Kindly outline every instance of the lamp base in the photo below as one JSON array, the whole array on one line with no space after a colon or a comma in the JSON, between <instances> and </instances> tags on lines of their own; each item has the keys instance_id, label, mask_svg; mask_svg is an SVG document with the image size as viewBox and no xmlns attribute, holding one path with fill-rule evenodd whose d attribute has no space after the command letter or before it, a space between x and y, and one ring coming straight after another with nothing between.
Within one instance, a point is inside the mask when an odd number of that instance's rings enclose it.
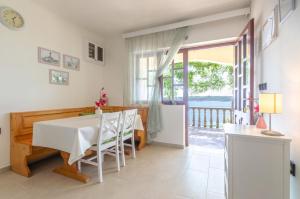
<instances>
[{"instance_id":1,"label":"lamp base","mask_svg":"<svg viewBox=\"0 0 300 199\"><path fill-rule=\"evenodd\" d=\"M285 136L281 133L276 131L264 130L266 131L263 131L260 133L266 135L271 136Z\"/></svg>"}]
</instances>

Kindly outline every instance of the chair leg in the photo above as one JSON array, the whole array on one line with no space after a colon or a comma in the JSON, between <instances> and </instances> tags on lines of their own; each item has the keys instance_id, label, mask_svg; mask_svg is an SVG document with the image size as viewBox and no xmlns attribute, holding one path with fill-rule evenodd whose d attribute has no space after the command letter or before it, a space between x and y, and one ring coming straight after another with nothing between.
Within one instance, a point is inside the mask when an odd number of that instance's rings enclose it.
<instances>
[{"instance_id":1,"label":"chair leg","mask_svg":"<svg viewBox=\"0 0 300 199\"><path fill-rule=\"evenodd\" d=\"M125 167L126 165L125 160L126 162L125 157L124 143L123 139L121 142L121 150L122 162L122 166Z\"/></svg>"},{"instance_id":2,"label":"chair leg","mask_svg":"<svg viewBox=\"0 0 300 199\"><path fill-rule=\"evenodd\" d=\"M117 171L120 171L120 158L119 154L120 156L119 147L117 144L116 148L116 152L115 153L117 154L115 154L117 166Z\"/></svg>"},{"instance_id":3,"label":"chair leg","mask_svg":"<svg viewBox=\"0 0 300 199\"><path fill-rule=\"evenodd\" d=\"M98 179L101 184L103 181L102 165L102 153L101 151L97 151L97 155L98 169Z\"/></svg>"},{"instance_id":4,"label":"chair leg","mask_svg":"<svg viewBox=\"0 0 300 199\"><path fill-rule=\"evenodd\" d=\"M135 145L134 134L131 138L131 144L132 152L132 156L135 160L136 156Z\"/></svg>"}]
</instances>

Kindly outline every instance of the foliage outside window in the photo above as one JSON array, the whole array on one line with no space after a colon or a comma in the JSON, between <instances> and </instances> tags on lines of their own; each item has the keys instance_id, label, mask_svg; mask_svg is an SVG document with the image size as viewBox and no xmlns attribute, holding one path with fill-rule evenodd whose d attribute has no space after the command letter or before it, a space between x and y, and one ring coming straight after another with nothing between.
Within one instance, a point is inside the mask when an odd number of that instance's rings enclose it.
<instances>
[{"instance_id":1,"label":"foliage outside window","mask_svg":"<svg viewBox=\"0 0 300 199\"><path fill-rule=\"evenodd\" d=\"M228 87L233 88L233 68L231 65L227 65L209 62L189 62L188 81L188 86L191 92L199 94L211 90L216 91L221 90L227 86ZM169 70L166 71L163 76L163 101L175 101L179 100L178 95L183 95L182 90L181 92L181 87L183 87L184 73L183 66L183 62L178 62L169 67Z\"/></svg>"}]
</instances>

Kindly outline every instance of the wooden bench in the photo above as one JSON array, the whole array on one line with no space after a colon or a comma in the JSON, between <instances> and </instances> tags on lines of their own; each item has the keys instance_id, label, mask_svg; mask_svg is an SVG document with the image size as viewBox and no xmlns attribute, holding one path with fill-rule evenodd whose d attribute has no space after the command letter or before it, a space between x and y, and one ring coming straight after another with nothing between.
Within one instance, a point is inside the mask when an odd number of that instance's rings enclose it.
<instances>
[{"instance_id":1,"label":"wooden bench","mask_svg":"<svg viewBox=\"0 0 300 199\"><path fill-rule=\"evenodd\" d=\"M31 176L31 172L28 165L33 162L40 160L58 153L58 151L53 149L40 147L32 146L32 137L33 123L35 122L48 120L65 118L78 116L83 113L93 113L96 109L93 107L86 107L82 108L77 108L63 109L42 111L26 112L19 112L10 114L10 125L11 129L10 142L10 155L11 169L17 173L27 177ZM136 138L138 142L138 150L144 147L146 143L146 132L140 131L142 132L136 132ZM142 107L137 107L141 116L144 126L144 128L147 129L148 108ZM126 110L134 107L108 106L103 108L104 112L109 112Z\"/></svg>"}]
</instances>

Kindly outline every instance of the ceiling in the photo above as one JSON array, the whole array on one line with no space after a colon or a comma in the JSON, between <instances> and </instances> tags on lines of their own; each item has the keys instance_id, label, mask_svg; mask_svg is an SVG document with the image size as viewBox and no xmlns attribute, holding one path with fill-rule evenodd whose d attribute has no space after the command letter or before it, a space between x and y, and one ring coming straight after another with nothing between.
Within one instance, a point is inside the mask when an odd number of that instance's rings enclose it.
<instances>
[{"instance_id":1,"label":"ceiling","mask_svg":"<svg viewBox=\"0 0 300 199\"><path fill-rule=\"evenodd\" d=\"M61 15L86 28L104 35L129 32L160 25L163 25L184 20L236 9L244 8L250 5L250 0L32 0L37 3L60 15Z\"/></svg>"}]
</instances>

